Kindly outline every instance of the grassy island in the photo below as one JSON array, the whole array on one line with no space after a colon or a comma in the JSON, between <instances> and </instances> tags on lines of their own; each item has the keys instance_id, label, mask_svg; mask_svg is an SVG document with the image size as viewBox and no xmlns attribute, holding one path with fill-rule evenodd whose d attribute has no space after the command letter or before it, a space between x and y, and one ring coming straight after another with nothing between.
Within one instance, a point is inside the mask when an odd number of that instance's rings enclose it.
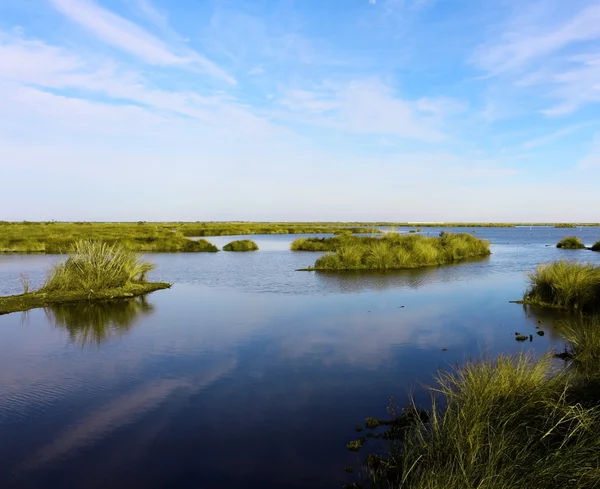
<instances>
[{"instance_id":1,"label":"grassy island","mask_svg":"<svg viewBox=\"0 0 600 489\"><path fill-rule=\"evenodd\" d=\"M600 252L600 241L599 241L595 243L591 248L592 251L596 251Z\"/></svg>"},{"instance_id":2,"label":"grassy island","mask_svg":"<svg viewBox=\"0 0 600 489\"><path fill-rule=\"evenodd\" d=\"M555 228L576 228L576 226L574 224L570 223L559 223L555 225Z\"/></svg>"},{"instance_id":3,"label":"grassy island","mask_svg":"<svg viewBox=\"0 0 600 489\"><path fill-rule=\"evenodd\" d=\"M311 251L332 251L319 258L311 269L318 270L381 270L404 269L448 264L464 259L490 255L489 242L465 233L453 234L441 232L440 237L429 237L412 234L404 235L393 233L389 233L381 237L365 237L347 236L319 239L311 239L292 243L292 249L311 249Z\"/></svg>"},{"instance_id":4,"label":"grassy island","mask_svg":"<svg viewBox=\"0 0 600 489\"><path fill-rule=\"evenodd\" d=\"M229 243L223 247L223 251L234 252L243 252L256 251L259 249L257 244L251 240L237 240Z\"/></svg>"},{"instance_id":5,"label":"grassy island","mask_svg":"<svg viewBox=\"0 0 600 489\"><path fill-rule=\"evenodd\" d=\"M541 265L532 273L528 277L530 285L523 298L523 303L582 311L600 310L600 266L582 263L565 261L557 261Z\"/></svg>"},{"instance_id":6,"label":"grassy island","mask_svg":"<svg viewBox=\"0 0 600 489\"><path fill-rule=\"evenodd\" d=\"M4 314L59 304L108 300L141 296L157 290L169 288L171 284L160 282L153 283L147 282L147 275L154 267L151 263L141 260L136 254L117 244L112 245L93 241L79 241L72 246L68 259L64 262L56 265L50 270L44 284L39 290L32 292L25 290L23 294L4 297L0 297L0 314Z\"/></svg>"},{"instance_id":7,"label":"grassy island","mask_svg":"<svg viewBox=\"0 0 600 489\"><path fill-rule=\"evenodd\" d=\"M575 236L569 236L562 239L557 243L556 247L563 249L586 249L584 244L579 237Z\"/></svg>"}]
</instances>

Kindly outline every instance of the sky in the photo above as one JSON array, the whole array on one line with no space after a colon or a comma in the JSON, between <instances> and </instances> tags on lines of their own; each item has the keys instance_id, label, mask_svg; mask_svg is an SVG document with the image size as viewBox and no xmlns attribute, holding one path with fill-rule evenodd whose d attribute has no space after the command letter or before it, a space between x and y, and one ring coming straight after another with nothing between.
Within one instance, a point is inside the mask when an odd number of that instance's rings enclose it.
<instances>
[{"instance_id":1,"label":"sky","mask_svg":"<svg viewBox=\"0 0 600 489\"><path fill-rule=\"evenodd\" d=\"M432 221L599 221L600 171L600 0L218 0L0 0L0 220L89 220Z\"/></svg>"}]
</instances>

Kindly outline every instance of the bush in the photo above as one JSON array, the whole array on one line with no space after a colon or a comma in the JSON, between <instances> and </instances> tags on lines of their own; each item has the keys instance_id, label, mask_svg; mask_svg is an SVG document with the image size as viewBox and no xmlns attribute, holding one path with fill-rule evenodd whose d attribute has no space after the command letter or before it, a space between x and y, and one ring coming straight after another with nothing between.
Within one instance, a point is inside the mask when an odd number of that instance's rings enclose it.
<instances>
[{"instance_id":1,"label":"bush","mask_svg":"<svg viewBox=\"0 0 600 489\"><path fill-rule=\"evenodd\" d=\"M591 248L592 251L600 251L600 241L599 241L595 243Z\"/></svg>"},{"instance_id":2,"label":"bush","mask_svg":"<svg viewBox=\"0 0 600 489\"><path fill-rule=\"evenodd\" d=\"M70 249L68 259L64 262L54 266L40 292L73 291L90 291L98 292L103 290L124 287L133 283L145 283L147 273L154 269L154 265L140 259L138 255L117 244L111 245L96 241L87 240L74 243Z\"/></svg>"},{"instance_id":3,"label":"bush","mask_svg":"<svg viewBox=\"0 0 600 489\"><path fill-rule=\"evenodd\" d=\"M540 265L535 272L528 275L530 286L524 296L524 301L533 303L577 310L590 310L597 309L600 305L600 267L589 264L565 261L557 261L549 264Z\"/></svg>"},{"instance_id":4,"label":"bush","mask_svg":"<svg viewBox=\"0 0 600 489\"><path fill-rule=\"evenodd\" d=\"M223 248L224 251L239 252L257 251L259 249L257 244L251 240L237 240L227 244Z\"/></svg>"},{"instance_id":5,"label":"bush","mask_svg":"<svg viewBox=\"0 0 600 489\"><path fill-rule=\"evenodd\" d=\"M579 237L575 236L570 236L564 238L557 243L556 247L564 249L584 249L585 246Z\"/></svg>"}]
</instances>

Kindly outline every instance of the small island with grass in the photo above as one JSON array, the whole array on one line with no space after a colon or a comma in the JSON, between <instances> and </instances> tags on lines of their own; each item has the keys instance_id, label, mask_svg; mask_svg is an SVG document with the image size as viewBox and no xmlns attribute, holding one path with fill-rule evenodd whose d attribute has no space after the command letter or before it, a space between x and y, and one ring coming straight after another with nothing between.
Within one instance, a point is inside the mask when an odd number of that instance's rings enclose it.
<instances>
[{"instance_id":1,"label":"small island with grass","mask_svg":"<svg viewBox=\"0 0 600 489\"><path fill-rule=\"evenodd\" d=\"M584 244L579 237L575 236L569 236L562 239L557 243L556 247L562 249L586 249Z\"/></svg>"},{"instance_id":2,"label":"small island with grass","mask_svg":"<svg viewBox=\"0 0 600 489\"><path fill-rule=\"evenodd\" d=\"M591 250L594 251L600 252L600 240L593 245L592 244Z\"/></svg>"},{"instance_id":3,"label":"small island with grass","mask_svg":"<svg viewBox=\"0 0 600 489\"><path fill-rule=\"evenodd\" d=\"M600 311L600 266L583 263L564 261L556 261L548 264L542 264L532 273L528 276L530 287L525 293L522 301L517 301L520 303L587 312L595 312Z\"/></svg>"},{"instance_id":4,"label":"small island with grass","mask_svg":"<svg viewBox=\"0 0 600 489\"><path fill-rule=\"evenodd\" d=\"M247 240L239 240L233 241L227 244L223 247L223 251L230 252L243 252L258 251L259 249L258 245L252 240L245 239Z\"/></svg>"},{"instance_id":5,"label":"small island with grass","mask_svg":"<svg viewBox=\"0 0 600 489\"><path fill-rule=\"evenodd\" d=\"M380 237L341 236L330 238L302 238L293 242L290 249L298 251L330 251L315 261L314 266L303 270L385 270L404 269L451 264L464 259L485 257L490 254L490 243L466 233L454 234L442 232L439 237L429 237L412 234L404 235L396 233L388 233Z\"/></svg>"},{"instance_id":6,"label":"small island with grass","mask_svg":"<svg viewBox=\"0 0 600 489\"><path fill-rule=\"evenodd\" d=\"M4 297L0 297L0 315L59 304L108 300L141 296L159 290L171 287L169 283L147 281L147 274L154 269L154 265L139 258L139 256L118 244L111 244L88 240L75 242L71 248L67 260L54 266L49 272L44 285L38 290L30 292L26 286L23 294Z\"/></svg>"}]
</instances>

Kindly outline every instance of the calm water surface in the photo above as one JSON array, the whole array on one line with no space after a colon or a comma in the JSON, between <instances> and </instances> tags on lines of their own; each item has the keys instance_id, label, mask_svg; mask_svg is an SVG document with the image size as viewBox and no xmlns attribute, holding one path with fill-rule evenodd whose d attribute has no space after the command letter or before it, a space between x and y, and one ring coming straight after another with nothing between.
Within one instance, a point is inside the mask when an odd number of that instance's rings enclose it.
<instances>
[{"instance_id":1,"label":"calm water surface","mask_svg":"<svg viewBox=\"0 0 600 489\"><path fill-rule=\"evenodd\" d=\"M531 311L507 301L520 298L526 286L525 274L541 262L564 258L600 263L600 252L558 250L552 246L563 236L577 234L589 245L600 239L600 229L508 228L478 228L476 235L493 241L491 258L448 267L394 273L328 274L294 271L313 263L319 253L293 253L287 250L294 236L253 236L262 250L254 253L182 254L150 254L157 267L154 277L175 283L173 288L137 300L106 306L65 306L0 316L0 488L301 488L336 488L347 480L342 468L357 461L357 456L345 450L345 443L357 437L353 427L369 416L384 416L390 395L403 405L410 390L422 404L428 400L419 383L430 382L435 370L461 363L467 358L529 350L539 353L560 345L549 311ZM46 268L59 256L0 256L0 295L21 292L20 273L27 273L34 286L42 282ZM514 332L534 335L534 342L516 343ZM546 336L535 335L538 317L543 319ZM220 247L236 237L208 238ZM424 227L424 234L438 235L439 230Z\"/></svg>"}]
</instances>

